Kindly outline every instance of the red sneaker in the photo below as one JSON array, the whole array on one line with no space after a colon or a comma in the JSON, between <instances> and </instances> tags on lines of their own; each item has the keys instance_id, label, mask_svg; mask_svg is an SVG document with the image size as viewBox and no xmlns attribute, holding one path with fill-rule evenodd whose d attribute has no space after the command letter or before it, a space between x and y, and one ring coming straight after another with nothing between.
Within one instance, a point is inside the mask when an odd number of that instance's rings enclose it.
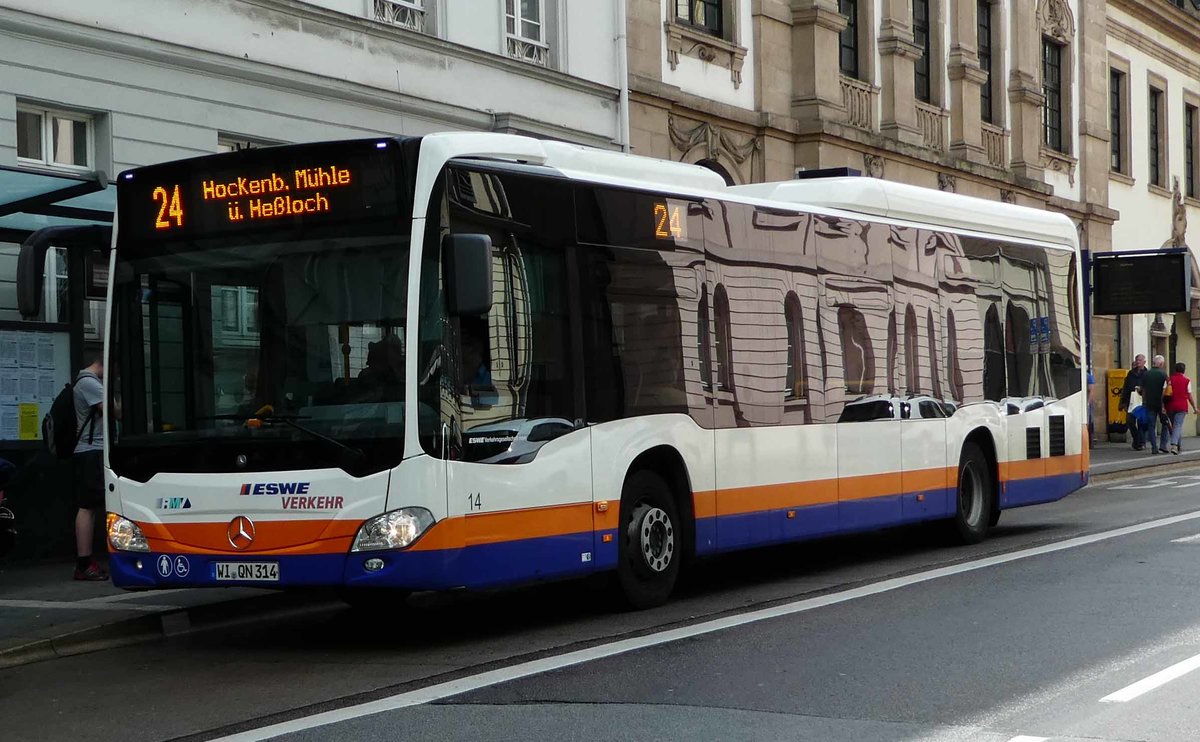
<instances>
[{"instance_id":1,"label":"red sneaker","mask_svg":"<svg viewBox=\"0 0 1200 742\"><path fill-rule=\"evenodd\" d=\"M82 571L77 568L74 573L74 580L79 581L105 581L109 579L109 575L107 571L101 568L99 564L93 561Z\"/></svg>"}]
</instances>

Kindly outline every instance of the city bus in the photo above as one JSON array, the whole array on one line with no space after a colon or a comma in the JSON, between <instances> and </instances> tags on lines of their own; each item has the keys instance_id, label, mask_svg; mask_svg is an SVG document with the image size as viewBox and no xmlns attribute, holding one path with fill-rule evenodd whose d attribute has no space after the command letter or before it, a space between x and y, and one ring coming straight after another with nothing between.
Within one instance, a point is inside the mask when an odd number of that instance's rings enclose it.
<instances>
[{"instance_id":1,"label":"city bus","mask_svg":"<svg viewBox=\"0 0 1200 742\"><path fill-rule=\"evenodd\" d=\"M455 133L269 147L136 168L121 174L109 278L106 392L107 537L114 584L139 589L209 586L337 587L351 600L416 591L475 590L609 572L619 597L635 608L660 605L695 558L760 546L933 520L966 544L983 539L1005 509L1059 500L1088 481L1081 286L1076 228L1060 214L863 177L846 176L732 187L708 168L508 135Z\"/></svg>"}]
</instances>

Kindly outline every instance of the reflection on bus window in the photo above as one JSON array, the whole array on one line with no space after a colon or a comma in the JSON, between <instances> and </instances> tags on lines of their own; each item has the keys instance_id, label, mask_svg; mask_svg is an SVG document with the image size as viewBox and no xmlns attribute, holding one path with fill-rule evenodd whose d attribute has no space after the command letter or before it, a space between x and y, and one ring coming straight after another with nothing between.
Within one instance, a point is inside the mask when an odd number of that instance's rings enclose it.
<instances>
[{"instance_id":1,"label":"reflection on bus window","mask_svg":"<svg viewBox=\"0 0 1200 742\"><path fill-rule=\"evenodd\" d=\"M843 375L847 391L852 394L871 394L874 388L875 368L874 352L863 314L853 307L842 305L838 310L839 335L841 340Z\"/></svg>"},{"instance_id":2,"label":"reflection on bus window","mask_svg":"<svg viewBox=\"0 0 1200 742\"><path fill-rule=\"evenodd\" d=\"M905 319L905 352L906 374L906 393L911 395L921 393L919 353L919 343L916 316L914 308L910 305L906 308Z\"/></svg>"}]
</instances>

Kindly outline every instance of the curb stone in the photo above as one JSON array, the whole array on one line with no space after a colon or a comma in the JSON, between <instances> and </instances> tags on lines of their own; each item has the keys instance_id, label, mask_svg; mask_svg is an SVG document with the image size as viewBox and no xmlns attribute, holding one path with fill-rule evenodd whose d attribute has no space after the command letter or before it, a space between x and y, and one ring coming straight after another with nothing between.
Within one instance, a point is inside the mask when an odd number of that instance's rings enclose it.
<instances>
[{"instance_id":1,"label":"curb stone","mask_svg":"<svg viewBox=\"0 0 1200 742\"><path fill-rule=\"evenodd\" d=\"M296 592L235 599L116 620L111 622L21 644L0 648L0 670L39 662L176 637L196 632L301 614L329 608L334 602L317 593ZM230 616L231 609L236 609L238 615Z\"/></svg>"}]
</instances>

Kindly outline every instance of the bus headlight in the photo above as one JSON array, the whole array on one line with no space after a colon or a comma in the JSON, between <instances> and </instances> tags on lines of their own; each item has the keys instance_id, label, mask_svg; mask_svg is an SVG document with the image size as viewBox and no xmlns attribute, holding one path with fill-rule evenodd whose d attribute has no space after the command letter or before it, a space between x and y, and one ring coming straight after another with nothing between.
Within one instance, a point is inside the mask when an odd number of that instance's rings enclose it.
<instances>
[{"instance_id":1,"label":"bus headlight","mask_svg":"<svg viewBox=\"0 0 1200 742\"><path fill-rule=\"evenodd\" d=\"M352 552L384 550L405 548L411 544L427 529L435 522L430 511L419 507L408 507L382 514L365 522L358 532L351 550Z\"/></svg>"},{"instance_id":2,"label":"bus headlight","mask_svg":"<svg viewBox=\"0 0 1200 742\"><path fill-rule=\"evenodd\" d=\"M114 513L109 512L107 516L107 534L109 543L113 549L118 551L149 552L149 547L146 538L136 523Z\"/></svg>"}]
</instances>

